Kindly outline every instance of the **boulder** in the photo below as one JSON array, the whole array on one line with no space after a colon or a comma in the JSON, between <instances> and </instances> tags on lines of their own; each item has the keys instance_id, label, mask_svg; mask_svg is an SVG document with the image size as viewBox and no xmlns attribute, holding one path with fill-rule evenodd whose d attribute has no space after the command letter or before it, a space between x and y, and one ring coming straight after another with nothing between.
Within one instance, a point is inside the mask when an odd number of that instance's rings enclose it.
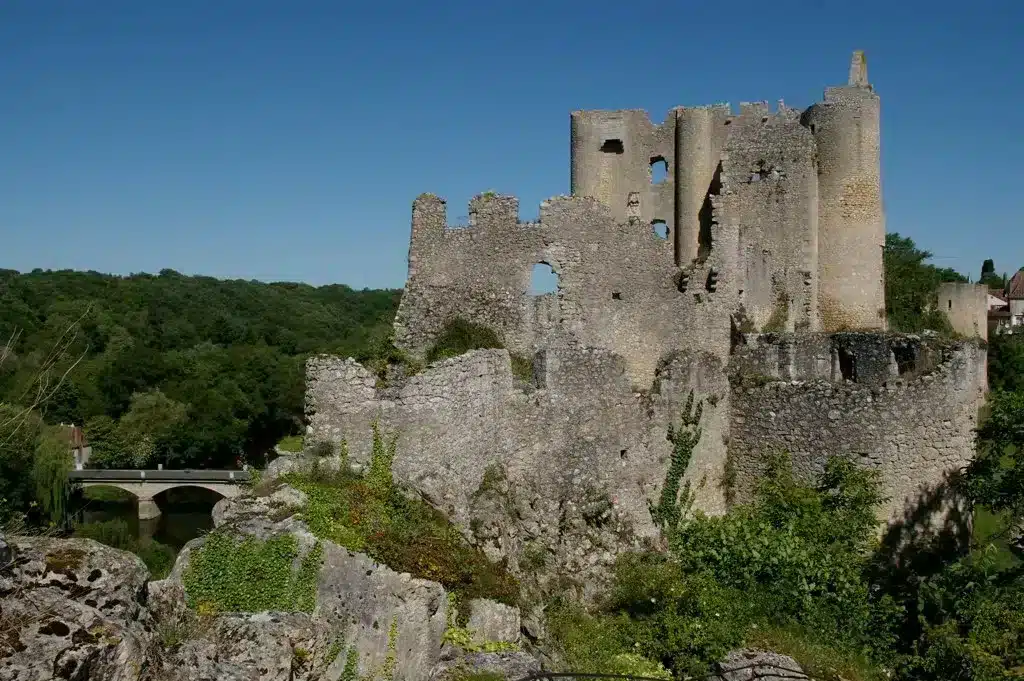
<instances>
[{"instance_id":1,"label":"boulder","mask_svg":"<svg viewBox=\"0 0 1024 681\"><path fill-rule=\"evenodd\" d=\"M249 681L254 678L263 681L313 681L325 678L326 658L326 632L316 626L308 615L297 613L258 613L254 614L226 614L207 618L193 617L176 621L171 629L166 622L163 629L163 651L158 665L160 681Z\"/></svg>"},{"instance_id":2,"label":"boulder","mask_svg":"<svg viewBox=\"0 0 1024 681\"><path fill-rule=\"evenodd\" d=\"M238 635L279 636L311 646L302 657L319 663L333 657L322 678L333 681L339 678L353 648L360 677L376 674L385 669L393 669L393 681L419 681L427 677L440 658L441 644L447 621L447 596L441 584L396 572L364 555L329 541L322 541L323 559L317 583L316 607L312 616L300 614L269 622L249 616L243 623L232 620ZM267 497L244 496L220 501L215 509L218 530L264 539L284 533L295 535L301 551L309 551L318 541L295 514L293 503L301 492L284 486ZM161 621L188 618L182 579L192 555L204 545L203 537L190 541L179 554L174 567L166 580L149 584L153 611L160 613ZM232 662L222 669L204 663L203 651L217 648L209 642L177 648L178 665L197 674L221 673L230 679L229 669L249 669L252 665L269 670L283 669L284 647L266 647L267 658L259 662L248 649L234 648ZM228 615L216 615L217 622Z\"/></svg>"},{"instance_id":3,"label":"boulder","mask_svg":"<svg viewBox=\"0 0 1024 681\"><path fill-rule=\"evenodd\" d=\"M541 663L526 652L462 653L456 649L448 647L444 656L432 670L429 677L430 681L455 681L470 674L485 673L496 674L507 681L516 681L541 671Z\"/></svg>"},{"instance_id":4,"label":"boulder","mask_svg":"<svg viewBox=\"0 0 1024 681\"><path fill-rule=\"evenodd\" d=\"M0 681L25 681L59 679L91 679L99 681L133 681L141 678L152 638L152 623L145 602L145 587L149 574L144 564L133 554L113 549L88 539L65 539L15 537L8 539L16 560L0 573Z\"/></svg>"},{"instance_id":5,"label":"boulder","mask_svg":"<svg viewBox=\"0 0 1024 681\"><path fill-rule=\"evenodd\" d=\"M474 643L495 642L505 642L518 644L520 640L520 612L517 608L486 599L473 599L469 605L470 614L468 622L468 629L472 632Z\"/></svg>"},{"instance_id":6,"label":"boulder","mask_svg":"<svg viewBox=\"0 0 1024 681\"><path fill-rule=\"evenodd\" d=\"M728 681L800 681L809 678L798 663L790 657L769 651L754 649L743 649L729 653L726 658L716 664L716 678Z\"/></svg>"},{"instance_id":7,"label":"boulder","mask_svg":"<svg viewBox=\"0 0 1024 681\"><path fill-rule=\"evenodd\" d=\"M416 681L425 678L440 658L441 644L447 621L447 598L443 587L435 582L411 577L408 573L398 573L360 553L350 551L331 542L324 542L324 560L318 585L317 616L330 630L339 633L348 646L354 646L358 652L360 675L372 674L389 664L394 665L394 679Z\"/></svg>"}]
</instances>

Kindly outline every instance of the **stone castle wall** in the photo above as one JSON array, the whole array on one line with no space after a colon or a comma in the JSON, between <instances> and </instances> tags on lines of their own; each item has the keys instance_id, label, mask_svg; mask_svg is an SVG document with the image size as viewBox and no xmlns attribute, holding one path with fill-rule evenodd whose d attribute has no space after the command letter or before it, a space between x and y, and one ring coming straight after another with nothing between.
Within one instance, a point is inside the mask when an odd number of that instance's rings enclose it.
<instances>
[{"instance_id":1,"label":"stone castle wall","mask_svg":"<svg viewBox=\"0 0 1024 681\"><path fill-rule=\"evenodd\" d=\"M640 219L616 223L606 205L586 197L561 197L542 203L539 222L518 223L518 202L514 197L481 195L470 203L471 225L456 230L447 226L445 202L427 194L414 203L409 281L396 318L396 343L417 355L426 351L446 323L458 315L494 329L511 352L531 354L538 348L558 347L571 343L611 350L626 360L629 377L638 386L649 386L660 358L677 347L696 347L724 357L728 352L731 312L737 295L736 229L715 224L712 232L719 245L704 264L687 271L688 283L682 287L674 265L671 241L659 237ZM532 267L539 262L549 264L559 276L558 292L534 297L529 292ZM709 285L712 270L719 279Z\"/></svg>"},{"instance_id":2,"label":"stone castle wall","mask_svg":"<svg viewBox=\"0 0 1024 681\"><path fill-rule=\"evenodd\" d=\"M584 576L601 574L618 552L656 538L648 508L663 484L672 448L665 435L691 392L703 402L702 435L686 474L696 492L695 508L713 515L724 513L728 501L748 501L764 470L765 455L782 450L791 453L797 473L812 479L820 475L829 456L841 456L880 471L887 500L881 518L893 519L973 455L972 433L985 390L985 349L975 341L943 341L890 334L838 333L747 335L727 366L713 353L676 353L666 358L648 390L636 392L623 358L606 350L570 346L542 351L535 356L533 382L515 380L506 350L478 350L436 364L392 387L378 387L376 376L354 361L320 356L307 362L309 441L346 441L353 461L369 461L374 420L399 437L394 475L443 511L490 554L517 562L526 552L538 549L563 571Z\"/></svg>"},{"instance_id":3,"label":"stone castle wall","mask_svg":"<svg viewBox=\"0 0 1024 681\"><path fill-rule=\"evenodd\" d=\"M987 341L988 335L988 289L987 285L956 282L947 282L940 285L937 295L937 299L940 310L947 316L954 331L966 337L979 337Z\"/></svg>"},{"instance_id":4,"label":"stone castle wall","mask_svg":"<svg viewBox=\"0 0 1024 681\"><path fill-rule=\"evenodd\" d=\"M938 488L949 473L965 466L974 453L973 433L986 388L986 349L977 341L940 341L900 335L851 333L752 337L749 345L739 348L733 366L729 456L736 473L736 501L749 500L764 469L765 453L788 452L792 457L795 472L810 480L821 474L829 456L842 456L880 472L887 501L880 512L883 519L894 521L904 517L923 494Z\"/></svg>"},{"instance_id":5,"label":"stone castle wall","mask_svg":"<svg viewBox=\"0 0 1024 681\"><path fill-rule=\"evenodd\" d=\"M669 421L676 421L690 389L706 401L703 420L704 436L692 459L688 475L695 482L699 507L713 513L724 512L723 476L726 453L723 436L728 426L728 386L720 359L708 354L675 356L659 371L657 383L645 393L634 392L622 358L601 349L566 348L541 352L535 359L535 380L530 386L515 382L506 350L478 350L433 365L400 386L380 389L371 373L356 362L326 356L311 359L307 366L308 441L345 441L354 462L368 462L372 444L372 423L378 419L385 433L396 433L399 439L393 470L396 478L415 488L495 556L509 557L513 566L530 546L570 573L588 574L605 569L618 550L655 537L646 502L655 498L668 466L671 445L666 438Z\"/></svg>"}]
</instances>

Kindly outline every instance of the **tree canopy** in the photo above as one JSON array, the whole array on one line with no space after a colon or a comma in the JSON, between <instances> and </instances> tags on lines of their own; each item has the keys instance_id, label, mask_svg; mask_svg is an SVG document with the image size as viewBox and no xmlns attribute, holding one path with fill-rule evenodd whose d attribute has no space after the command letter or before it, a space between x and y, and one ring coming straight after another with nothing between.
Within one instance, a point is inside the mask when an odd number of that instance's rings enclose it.
<instances>
[{"instance_id":1,"label":"tree canopy","mask_svg":"<svg viewBox=\"0 0 1024 681\"><path fill-rule=\"evenodd\" d=\"M0 402L25 407L38 403L39 415L47 422L84 424L87 437L96 445L97 462L110 465L228 466L245 457L257 458L283 436L301 430L304 410L304 360L310 353L325 352L358 357L389 330L401 292L397 290L354 290L341 284L320 287L291 283L265 283L182 275L172 270L122 277L90 272L36 270L25 274L3 269L0 273L0 338L14 340L9 355L0 367Z\"/></svg>"},{"instance_id":2,"label":"tree canopy","mask_svg":"<svg viewBox=\"0 0 1024 681\"><path fill-rule=\"evenodd\" d=\"M967 278L950 268L940 268L927 262L933 255L929 252L918 248L912 239L890 232L886 237L884 252L886 310L890 328L904 332L917 332L927 329L939 331L949 331L949 321L937 306L937 290L942 282L966 282Z\"/></svg>"}]
</instances>

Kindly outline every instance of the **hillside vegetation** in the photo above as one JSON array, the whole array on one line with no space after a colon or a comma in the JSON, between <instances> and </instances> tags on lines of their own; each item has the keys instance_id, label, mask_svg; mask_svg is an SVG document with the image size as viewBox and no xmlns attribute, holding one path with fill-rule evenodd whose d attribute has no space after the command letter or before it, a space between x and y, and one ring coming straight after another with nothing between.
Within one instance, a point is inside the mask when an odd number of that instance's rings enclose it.
<instances>
[{"instance_id":1,"label":"hillside vegetation","mask_svg":"<svg viewBox=\"0 0 1024 681\"><path fill-rule=\"evenodd\" d=\"M242 458L258 463L259 457L281 437L301 431L304 399L303 361L310 353L325 352L361 357L387 337L401 292L394 290L357 291L342 285L315 287L303 284L224 280L185 276L173 271L118 277L91 272L39 271L24 274L0 270L0 338L11 341L11 351L0 367L0 402L35 409L45 422L84 424L98 464L139 466L160 463L174 467L233 466Z\"/></svg>"}]
</instances>

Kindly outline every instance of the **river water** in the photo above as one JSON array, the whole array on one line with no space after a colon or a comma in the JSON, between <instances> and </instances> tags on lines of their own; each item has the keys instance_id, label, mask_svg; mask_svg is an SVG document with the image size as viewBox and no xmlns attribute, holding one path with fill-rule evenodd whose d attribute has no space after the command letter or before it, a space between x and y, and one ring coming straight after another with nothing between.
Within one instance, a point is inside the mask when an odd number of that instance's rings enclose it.
<instances>
[{"instance_id":1,"label":"river water","mask_svg":"<svg viewBox=\"0 0 1024 681\"><path fill-rule=\"evenodd\" d=\"M161 510L161 515L154 519L142 521L138 518L137 503L132 499L121 501L103 501L87 498L81 493L75 493L72 502L74 522L83 524L121 519L127 523L131 531L138 539L152 539L179 550L190 540L204 534L213 528L212 508L221 497L215 493L201 488L183 487L170 490L157 496L156 502Z\"/></svg>"}]
</instances>

